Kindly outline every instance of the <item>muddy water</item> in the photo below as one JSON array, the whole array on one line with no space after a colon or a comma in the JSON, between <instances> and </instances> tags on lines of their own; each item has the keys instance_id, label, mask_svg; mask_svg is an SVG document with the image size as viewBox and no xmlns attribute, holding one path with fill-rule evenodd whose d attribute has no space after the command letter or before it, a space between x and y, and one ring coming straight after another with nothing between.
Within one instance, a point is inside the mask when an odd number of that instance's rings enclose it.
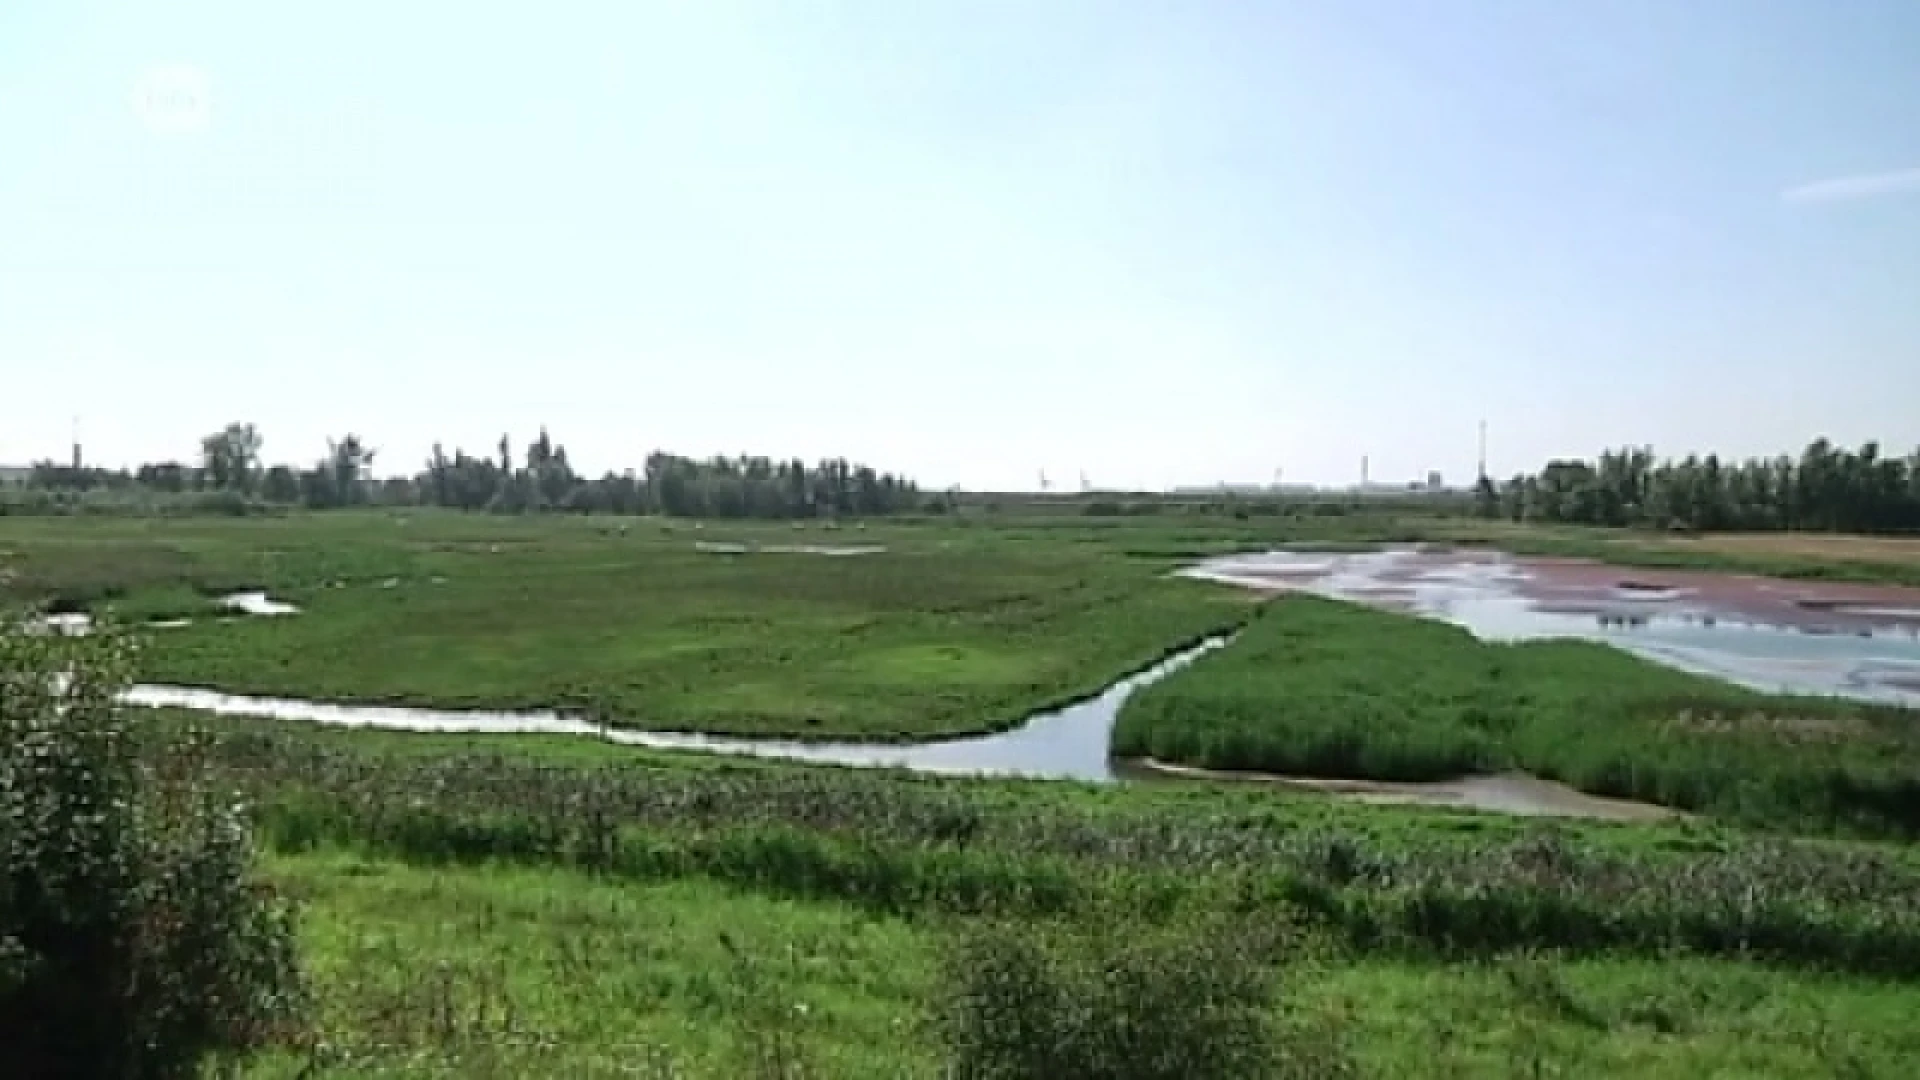
<instances>
[{"instance_id":1,"label":"muddy water","mask_svg":"<svg viewBox=\"0 0 1920 1080\"><path fill-rule=\"evenodd\" d=\"M1920 590L1785 581L1745 575L1620 569L1582 561L1514 558L1494 553L1404 549L1362 553L1317 555L1283 552L1215 558L1183 572L1189 576L1263 590L1298 590L1441 618L1492 641L1563 637L1602 641L1656 661L1766 691L1831 695L1920 708Z\"/></svg>"},{"instance_id":2,"label":"muddy water","mask_svg":"<svg viewBox=\"0 0 1920 1080\"><path fill-rule=\"evenodd\" d=\"M1116 779L1108 754L1111 730L1119 709L1136 690L1162 678L1228 641L1215 636L1114 683L1094 697L1033 715L1019 726L1001 733L906 745L740 738L605 727L575 715L547 710L517 711L457 710L334 704L294 699L237 695L190 687L143 685L130 689L124 699L139 706L183 708L237 716L299 720L345 726L448 733L533 733L593 736L620 744L666 750L695 751L864 767L892 767L933 774L1013 776L1103 781Z\"/></svg>"}]
</instances>

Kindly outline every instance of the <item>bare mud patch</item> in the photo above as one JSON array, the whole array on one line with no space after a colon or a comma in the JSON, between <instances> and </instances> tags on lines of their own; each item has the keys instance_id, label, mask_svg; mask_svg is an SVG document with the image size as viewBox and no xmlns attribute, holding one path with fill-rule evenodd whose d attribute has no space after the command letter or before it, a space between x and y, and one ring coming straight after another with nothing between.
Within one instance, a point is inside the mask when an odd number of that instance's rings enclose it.
<instances>
[{"instance_id":1,"label":"bare mud patch","mask_svg":"<svg viewBox=\"0 0 1920 1080\"><path fill-rule=\"evenodd\" d=\"M1686 816L1682 812L1653 804L1590 795L1559 783L1517 772L1464 777L1454 780L1419 783L1320 778L1199 768L1141 758L1128 764L1147 773L1167 777L1264 784L1374 804L1466 809L1523 816L1579 818L1589 820L1635 822L1660 821Z\"/></svg>"}]
</instances>

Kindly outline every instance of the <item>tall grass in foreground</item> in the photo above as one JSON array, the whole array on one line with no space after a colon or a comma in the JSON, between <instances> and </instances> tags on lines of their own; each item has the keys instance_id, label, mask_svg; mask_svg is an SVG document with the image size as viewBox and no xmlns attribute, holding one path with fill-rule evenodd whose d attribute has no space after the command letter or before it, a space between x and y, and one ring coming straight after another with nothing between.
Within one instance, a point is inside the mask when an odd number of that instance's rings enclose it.
<instances>
[{"instance_id":1,"label":"tall grass in foreground","mask_svg":"<svg viewBox=\"0 0 1920 1080\"><path fill-rule=\"evenodd\" d=\"M1576 642L1485 643L1457 627L1308 596L1290 596L1271 605L1229 649L1209 656L1130 699L1115 728L1114 753L1208 767L1321 777L1421 782L1510 769L1531 771L1597 794L1645 800L1758 825L1904 836L1920 834L1920 725L1911 711L1834 700L1761 694L1670 669L1600 644Z\"/></svg>"},{"instance_id":2,"label":"tall grass in foreground","mask_svg":"<svg viewBox=\"0 0 1920 1080\"><path fill-rule=\"evenodd\" d=\"M265 870L281 889L301 900L302 946L311 966L316 1002L314 1042L249 1059L241 1075L260 1080L306 1077L629 1077L746 1080L782 1075L930 1080L947 1075L953 1049L926 1020L945 1016L955 985L942 977L961 940L993 935L1002 925L926 916L879 918L840 903L800 903L700 881L645 884L549 869L423 868L335 853L268 859ZM1296 1075L1324 1080L1347 1074L1387 1080L1480 1076L1619 1077L1687 1080L1710 1075L1907 1077L1920 1042L1911 1022L1920 994L1911 983L1782 970L1722 959L1522 956L1481 962L1442 963L1348 956L1310 941L1284 950L1269 997L1278 1048ZM1010 920L1009 931L1040 944L1095 935L1113 952L1135 943L1132 918L1090 916L1070 922ZM1349 1074L1312 1066L1346 1058Z\"/></svg>"},{"instance_id":3,"label":"tall grass in foreground","mask_svg":"<svg viewBox=\"0 0 1920 1080\"><path fill-rule=\"evenodd\" d=\"M877 912L1094 917L1120 909L1153 923L1226 911L1268 917L1301 915L1360 949L1391 954L1484 955L1522 946L1658 955L1677 950L1862 972L1920 975L1920 866L1880 850L1836 844L1715 837L1700 850L1608 849L1546 828L1495 840L1380 839L1353 828L1289 825L1285 813L1253 817L1194 806L1102 814L1000 798L991 786L964 786L847 770L770 768L690 769L549 764L491 753L387 754L285 728L234 728L211 739L204 751L226 778L258 800L262 833L281 851L345 849L440 865L516 864L572 867L632 881L703 877L777 895L842 901Z\"/></svg>"}]
</instances>

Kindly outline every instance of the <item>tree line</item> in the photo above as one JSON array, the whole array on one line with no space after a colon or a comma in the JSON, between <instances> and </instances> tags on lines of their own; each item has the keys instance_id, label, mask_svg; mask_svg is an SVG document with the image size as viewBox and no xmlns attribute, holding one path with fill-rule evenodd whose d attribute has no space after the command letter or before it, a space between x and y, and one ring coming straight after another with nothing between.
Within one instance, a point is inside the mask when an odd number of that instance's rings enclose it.
<instances>
[{"instance_id":1,"label":"tree line","mask_svg":"<svg viewBox=\"0 0 1920 1080\"><path fill-rule=\"evenodd\" d=\"M1820 437L1799 455L1729 461L1712 454L1658 461L1647 447L1603 452L1595 461L1556 459L1536 474L1515 476L1497 489L1483 477L1476 495L1481 515L1523 521L1698 530L1784 530L1891 532L1920 530L1920 449L1904 457L1890 456L1871 440L1855 451L1839 447Z\"/></svg>"},{"instance_id":2,"label":"tree line","mask_svg":"<svg viewBox=\"0 0 1920 1080\"><path fill-rule=\"evenodd\" d=\"M836 458L813 463L745 455L698 460L660 451L648 455L641 470L609 471L596 479L579 473L544 427L516 459L510 437L503 435L491 454L448 453L437 443L421 471L409 476L374 477L372 467L376 451L355 433L329 440L327 454L306 468L261 463L263 440L254 424L234 423L201 439L198 463L152 462L131 470L75 467L45 460L34 464L24 480L28 492L142 495L182 499L194 496L209 509L241 511L258 504L325 509L358 506L435 506L500 513L571 512L772 519L882 515L945 507L941 499L923 501L916 486L906 478Z\"/></svg>"}]
</instances>

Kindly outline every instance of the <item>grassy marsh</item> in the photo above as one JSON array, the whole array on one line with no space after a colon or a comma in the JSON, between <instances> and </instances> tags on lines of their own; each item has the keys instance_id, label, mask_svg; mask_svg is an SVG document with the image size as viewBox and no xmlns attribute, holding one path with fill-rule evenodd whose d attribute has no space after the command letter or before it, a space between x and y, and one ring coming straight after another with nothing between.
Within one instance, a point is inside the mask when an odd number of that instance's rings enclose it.
<instances>
[{"instance_id":1,"label":"grassy marsh","mask_svg":"<svg viewBox=\"0 0 1920 1080\"><path fill-rule=\"evenodd\" d=\"M1321 777L1420 782L1519 768L1592 793L1648 801L1741 821L1799 830L1832 829L1905 836L1920 828L1920 730L1911 711L1830 699L1762 694L1664 667L1607 646L1573 641L1487 643L1459 628L1317 597L1294 594L1270 604L1230 649L1208 656L1130 699L1115 728L1115 753L1208 767Z\"/></svg>"}]
</instances>

